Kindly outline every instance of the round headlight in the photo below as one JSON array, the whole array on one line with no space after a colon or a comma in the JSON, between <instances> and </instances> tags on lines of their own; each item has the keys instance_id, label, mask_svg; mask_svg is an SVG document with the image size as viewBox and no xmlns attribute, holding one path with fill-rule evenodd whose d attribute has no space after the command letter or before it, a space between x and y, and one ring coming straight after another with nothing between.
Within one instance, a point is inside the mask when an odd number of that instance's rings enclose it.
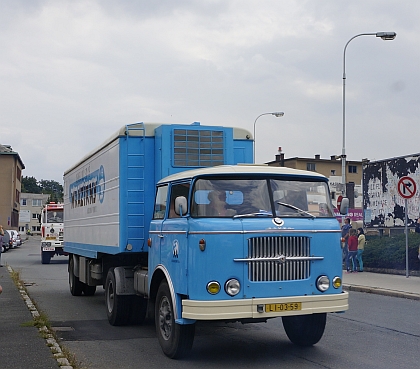
<instances>
[{"instance_id":1,"label":"round headlight","mask_svg":"<svg viewBox=\"0 0 420 369\"><path fill-rule=\"evenodd\" d=\"M324 275L319 277L318 278L316 282L316 287L317 287L319 291L324 292L330 287L330 281L328 277Z\"/></svg>"},{"instance_id":2,"label":"round headlight","mask_svg":"<svg viewBox=\"0 0 420 369\"><path fill-rule=\"evenodd\" d=\"M340 277L336 276L335 278L334 276L333 283L333 287L337 289L341 287L342 285L342 281Z\"/></svg>"},{"instance_id":3,"label":"round headlight","mask_svg":"<svg viewBox=\"0 0 420 369\"><path fill-rule=\"evenodd\" d=\"M240 283L237 279L229 279L225 284L225 290L228 295L233 296L237 295L240 291L241 288Z\"/></svg>"},{"instance_id":4,"label":"round headlight","mask_svg":"<svg viewBox=\"0 0 420 369\"><path fill-rule=\"evenodd\" d=\"M212 281L207 284L207 289L208 293L212 294L213 295L217 294L220 290L220 284L216 281Z\"/></svg>"}]
</instances>

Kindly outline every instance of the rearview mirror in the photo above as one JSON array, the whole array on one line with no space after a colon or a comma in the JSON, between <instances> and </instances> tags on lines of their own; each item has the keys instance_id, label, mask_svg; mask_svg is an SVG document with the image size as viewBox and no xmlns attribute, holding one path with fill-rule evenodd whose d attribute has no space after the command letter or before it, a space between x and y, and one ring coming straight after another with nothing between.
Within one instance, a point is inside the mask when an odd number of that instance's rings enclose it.
<instances>
[{"instance_id":1,"label":"rearview mirror","mask_svg":"<svg viewBox=\"0 0 420 369\"><path fill-rule=\"evenodd\" d=\"M348 213L349 205L349 199L347 198L343 198L341 201L340 207L339 212L340 210L340 214L345 215Z\"/></svg>"},{"instance_id":2,"label":"rearview mirror","mask_svg":"<svg viewBox=\"0 0 420 369\"><path fill-rule=\"evenodd\" d=\"M183 196L177 196L175 200L175 213L180 216L182 216L186 214L187 212L187 199Z\"/></svg>"}]
</instances>

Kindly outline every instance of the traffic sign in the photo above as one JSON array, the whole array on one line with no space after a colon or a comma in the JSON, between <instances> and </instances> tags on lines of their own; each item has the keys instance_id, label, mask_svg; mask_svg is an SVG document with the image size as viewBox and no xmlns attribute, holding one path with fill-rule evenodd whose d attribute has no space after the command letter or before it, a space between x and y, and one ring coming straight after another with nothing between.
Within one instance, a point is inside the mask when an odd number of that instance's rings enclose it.
<instances>
[{"instance_id":1,"label":"traffic sign","mask_svg":"<svg viewBox=\"0 0 420 369\"><path fill-rule=\"evenodd\" d=\"M405 177L400 178L399 182L398 183L398 191L399 195L405 199L409 199L413 197L416 193L417 187L416 182L410 177L405 176Z\"/></svg>"}]
</instances>

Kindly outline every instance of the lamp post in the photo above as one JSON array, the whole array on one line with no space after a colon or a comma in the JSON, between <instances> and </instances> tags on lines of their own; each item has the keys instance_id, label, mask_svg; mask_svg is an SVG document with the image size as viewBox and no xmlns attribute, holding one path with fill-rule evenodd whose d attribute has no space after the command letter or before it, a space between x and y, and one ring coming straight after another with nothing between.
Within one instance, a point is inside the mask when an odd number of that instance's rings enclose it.
<instances>
[{"instance_id":1,"label":"lamp post","mask_svg":"<svg viewBox=\"0 0 420 369\"><path fill-rule=\"evenodd\" d=\"M256 123L258 119L262 116L267 115L272 115L276 117L280 117L284 116L284 112L272 112L268 113L265 113L261 114L255 119L253 127L254 146L253 155L253 161L255 165L255 160L256 142L256 136L255 138L256 132Z\"/></svg>"},{"instance_id":2,"label":"lamp post","mask_svg":"<svg viewBox=\"0 0 420 369\"><path fill-rule=\"evenodd\" d=\"M396 32L379 32L375 33L364 33L353 36L345 45L343 55L343 120L342 153L341 157L342 161L342 184L343 188L342 193L344 198L346 194L346 163L345 142L345 98L346 74L345 70L346 62L345 64L346 51L348 44L354 39L360 36L375 36L380 38L384 40L393 40L396 36Z\"/></svg>"}]
</instances>

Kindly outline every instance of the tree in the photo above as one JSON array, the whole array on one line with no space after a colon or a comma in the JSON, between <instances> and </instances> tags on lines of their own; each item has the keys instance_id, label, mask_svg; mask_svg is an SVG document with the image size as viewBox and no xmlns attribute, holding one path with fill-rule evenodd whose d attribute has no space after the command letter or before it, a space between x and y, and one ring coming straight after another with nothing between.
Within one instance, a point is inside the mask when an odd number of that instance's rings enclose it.
<instances>
[{"instance_id":1,"label":"tree","mask_svg":"<svg viewBox=\"0 0 420 369\"><path fill-rule=\"evenodd\" d=\"M38 181L33 177L28 177L26 176L22 178L22 193L50 194L48 201L55 202L63 202L63 188L61 184L53 180L42 180Z\"/></svg>"},{"instance_id":2,"label":"tree","mask_svg":"<svg viewBox=\"0 0 420 369\"><path fill-rule=\"evenodd\" d=\"M46 194L50 194L50 196L49 201L58 202L62 202L63 200L63 186L59 183L53 180L42 180L38 183L42 190L42 193Z\"/></svg>"},{"instance_id":3,"label":"tree","mask_svg":"<svg viewBox=\"0 0 420 369\"><path fill-rule=\"evenodd\" d=\"M28 177L26 176L22 178L22 190L21 188L22 193L34 193L38 194L42 193L41 191L41 187L39 186L37 181L35 177Z\"/></svg>"}]
</instances>

